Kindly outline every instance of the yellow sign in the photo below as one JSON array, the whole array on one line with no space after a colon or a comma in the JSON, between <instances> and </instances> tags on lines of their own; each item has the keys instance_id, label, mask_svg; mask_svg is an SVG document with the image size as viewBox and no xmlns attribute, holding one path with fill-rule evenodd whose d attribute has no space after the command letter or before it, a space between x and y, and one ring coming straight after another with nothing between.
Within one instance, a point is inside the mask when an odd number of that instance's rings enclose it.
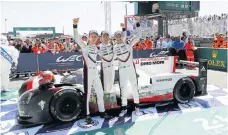
<instances>
[{"instance_id":1,"label":"yellow sign","mask_svg":"<svg viewBox=\"0 0 228 135\"><path fill-rule=\"evenodd\" d=\"M213 50L211 54L212 58L216 59L215 60L208 60L208 65L219 67L225 67L225 61L216 60L217 56L218 56L218 51L217 50Z\"/></svg>"},{"instance_id":2,"label":"yellow sign","mask_svg":"<svg viewBox=\"0 0 228 135\"><path fill-rule=\"evenodd\" d=\"M215 60L217 57L218 51L217 50L213 50L212 52L212 56Z\"/></svg>"},{"instance_id":3,"label":"yellow sign","mask_svg":"<svg viewBox=\"0 0 228 135\"><path fill-rule=\"evenodd\" d=\"M208 60L208 65L220 67L225 67L225 61L213 60Z\"/></svg>"}]
</instances>

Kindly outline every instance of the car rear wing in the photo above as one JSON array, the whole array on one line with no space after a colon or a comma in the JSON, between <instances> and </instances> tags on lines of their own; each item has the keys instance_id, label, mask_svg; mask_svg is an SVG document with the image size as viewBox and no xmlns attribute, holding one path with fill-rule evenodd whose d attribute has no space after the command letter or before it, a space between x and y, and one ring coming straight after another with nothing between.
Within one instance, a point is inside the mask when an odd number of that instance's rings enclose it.
<instances>
[{"instance_id":1,"label":"car rear wing","mask_svg":"<svg viewBox=\"0 0 228 135\"><path fill-rule=\"evenodd\" d=\"M207 76L208 64L208 60L206 59L199 59L199 62L193 62L181 60L180 60L175 63L182 64L183 64L183 66L193 65L197 67L198 67L199 71L198 69L198 75L195 79L194 77L196 83L197 89L198 87L197 92L200 92L202 96L203 95L206 95L207 93Z\"/></svg>"}]
</instances>

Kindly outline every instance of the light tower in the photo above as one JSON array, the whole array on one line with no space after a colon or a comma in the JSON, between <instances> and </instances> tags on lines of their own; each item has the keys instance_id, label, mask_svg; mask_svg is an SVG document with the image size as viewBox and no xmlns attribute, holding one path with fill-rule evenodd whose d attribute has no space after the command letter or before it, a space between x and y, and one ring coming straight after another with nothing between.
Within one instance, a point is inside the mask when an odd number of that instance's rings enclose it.
<instances>
[{"instance_id":1,"label":"light tower","mask_svg":"<svg viewBox=\"0 0 228 135\"><path fill-rule=\"evenodd\" d=\"M109 1L104 1L104 7L105 21L105 30L110 33L111 33L111 2Z\"/></svg>"}]
</instances>

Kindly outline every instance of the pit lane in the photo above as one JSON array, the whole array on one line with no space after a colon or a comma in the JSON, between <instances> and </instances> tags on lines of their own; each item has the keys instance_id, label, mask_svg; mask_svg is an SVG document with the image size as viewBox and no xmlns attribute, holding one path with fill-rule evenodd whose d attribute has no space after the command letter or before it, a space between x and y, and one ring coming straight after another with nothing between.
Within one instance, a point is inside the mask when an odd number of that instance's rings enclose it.
<instances>
[{"instance_id":1,"label":"pit lane","mask_svg":"<svg viewBox=\"0 0 228 135\"><path fill-rule=\"evenodd\" d=\"M22 129L15 125L15 120L11 120L16 116L13 112L9 117L11 118L4 118L2 113L0 116L2 121L0 125L5 128L9 128L11 133L22 133L20 132L31 134L73 134L78 135L85 134L85 130L87 134L95 135L104 134L129 134L135 134L139 133L143 135L151 134L155 134L155 135L175 133L177 135L182 134L189 135L194 132L186 132L187 128L189 130L197 129L199 131L194 133L197 134L207 135L210 134L227 134L226 128L219 127L214 130L205 128L199 120L200 118L205 121L209 122L209 124L213 123L216 119L220 125L224 126L224 122L217 119L218 118L227 120L227 101L225 101L226 106L219 106L212 100L213 104L208 108L200 109L196 107L192 107L190 110L181 108L183 114L176 110L176 106L171 104L169 105L168 110L162 106L157 108L157 113L147 114L143 117L139 118L131 117L127 117L122 120L115 120L119 122L114 122L114 124L108 124L113 126L106 128L102 128L105 122L96 117L94 119L98 121L98 124L91 128L85 128L79 131L77 130L78 126L78 122L60 123L58 122L51 125L44 125L26 129ZM227 91L227 73L223 72L208 70L208 84L213 84L208 87L208 90L216 89L217 93L215 95L222 92ZM22 77L19 79L15 79L11 80L10 85L10 89L14 90L14 94L8 96L9 99L17 97L16 91L27 78L28 77ZM177 69L177 71L185 74L198 75L198 69L193 70L185 69ZM214 97L220 101L225 100L219 97ZM143 111L146 112L148 108L144 108ZM150 73L150 70L147 70L147 73ZM15 110L16 106L11 108ZM4 125L7 121L8 125ZM155 106L151 108L154 110ZM199 111L193 111L195 110L199 109ZM185 114L185 110L186 112L191 111ZM179 132L175 132L174 129ZM139 132L139 130L142 131L144 132ZM191 104L196 104L195 102ZM166 128L168 130L163 130Z\"/></svg>"}]
</instances>

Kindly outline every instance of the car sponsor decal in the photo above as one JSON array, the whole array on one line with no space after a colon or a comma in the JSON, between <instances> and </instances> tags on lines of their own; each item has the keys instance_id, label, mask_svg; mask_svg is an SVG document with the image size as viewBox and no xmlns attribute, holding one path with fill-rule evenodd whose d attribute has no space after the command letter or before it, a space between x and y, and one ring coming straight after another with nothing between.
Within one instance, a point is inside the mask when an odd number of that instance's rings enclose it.
<instances>
[{"instance_id":1,"label":"car sponsor decal","mask_svg":"<svg viewBox=\"0 0 228 135\"><path fill-rule=\"evenodd\" d=\"M140 58L139 60L142 62L155 61L164 61L170 59L167 57L157 57L153 58Z\"/></svg>"},{"instance_id":2,"label":"car sponsor decal","mask_svg":"<svg viewBox=\"0 0 228 135\"><path fill-rule=\"evenodd\" d=\"M161 82L168 81L172 81L172 78L167 78L163 79L159 79L155 81L157 82Z\"/></svg>"},{"instance_id":3,"label":"car sponsor decal","mask_svg":"<svg viewBox=\"0 0 228 135\"><path fill-rule=\"evenodd\" d=\"M157 57L153 58L142 58L138 59L141 61L139 61L141 66L150 65L161 64L165 64L165 61L169 59L168 57Z\"/></svg>"},{"instance_id":4,"label":"car sponsor decal","mask_svg":"<svg viewBox=\"0 0 228 135\"><path fill-rule=\"evenodd\" d=\"M141 62L140 65L142 66L151 65L162 64L166 63L163 61L151 61L147 62Z\"/></svg>"},{"instance_id":5,"label":"car sponsor decal","mask_svg":"<svg viewBox=\"0 0 228 135\"><path fill-rule=\"evenodd\" d=\"M42 100L37 104L41 107L41 110L45 109L44 108L44 106L46 102Z\"/></svg>"}]
</instances>

